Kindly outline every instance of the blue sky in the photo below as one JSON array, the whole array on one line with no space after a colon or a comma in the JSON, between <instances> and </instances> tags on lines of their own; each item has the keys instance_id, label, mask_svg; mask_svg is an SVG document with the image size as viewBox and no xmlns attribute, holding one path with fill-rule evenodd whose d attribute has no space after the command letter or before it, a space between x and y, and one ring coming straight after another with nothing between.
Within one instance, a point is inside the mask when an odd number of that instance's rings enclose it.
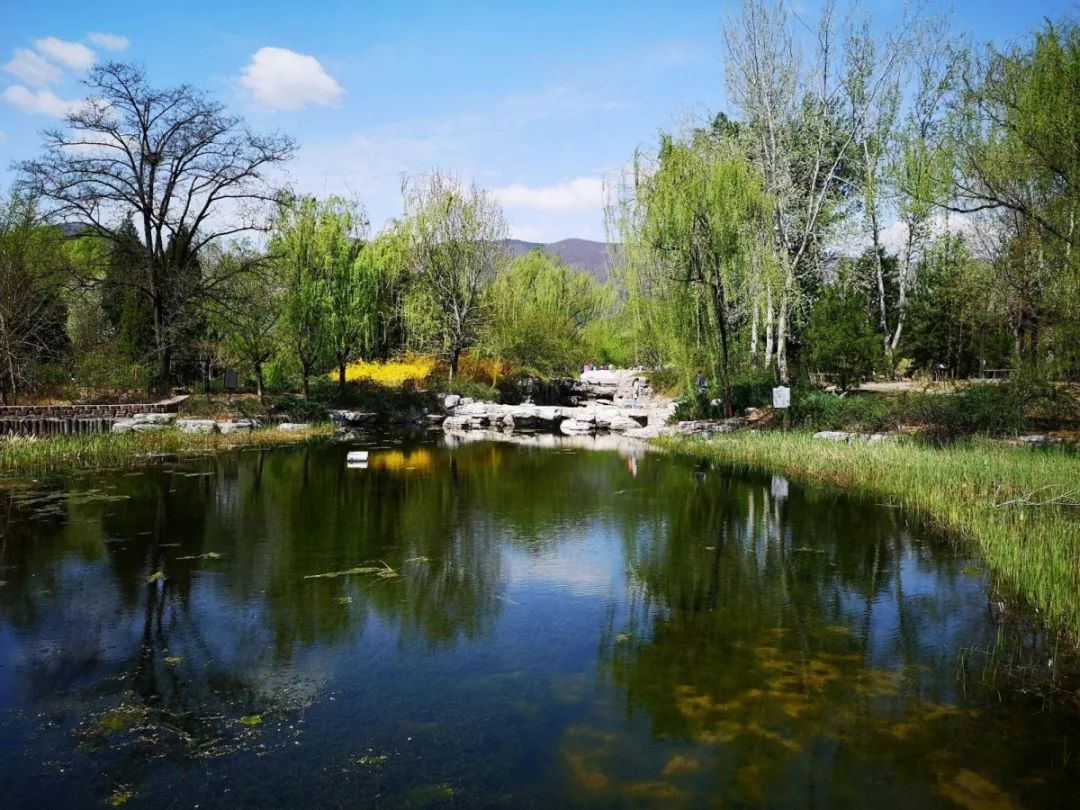
<instances>
[{"instance_id":1,"label":"blue sky","mask_svg":"<svg viewBox=\"0 0 1080 810\"><path fill-rule=\"evenodd\" d=\"M514 236L545 242L568 237L603 238L602 182L630 158L636 146L653 142L658 132L692 116L724 108L721 26L733 0L673 2L437 2L382 3L333 1L238 3L201 1L167 5L51 0L12 2L5 3L0 44L0 186L11 181L10 162L34 155L40 128L56 124L65 103L80 97L80 77L95 58L141 61L157 84L186 82L208 89L258 128L285 130L296 137L302 150L289 171L291 183L304 192L353 194L364 202L375 227L399 213L401 177L441 167L498 192ZM978 40L1011 41L1041 24L1042 19L1075 12L1077 4L1054 0L954 0L953 28ZM864 6L881 19L897 13L900 0L866 0Z\"/></svg>"}]
</instances>

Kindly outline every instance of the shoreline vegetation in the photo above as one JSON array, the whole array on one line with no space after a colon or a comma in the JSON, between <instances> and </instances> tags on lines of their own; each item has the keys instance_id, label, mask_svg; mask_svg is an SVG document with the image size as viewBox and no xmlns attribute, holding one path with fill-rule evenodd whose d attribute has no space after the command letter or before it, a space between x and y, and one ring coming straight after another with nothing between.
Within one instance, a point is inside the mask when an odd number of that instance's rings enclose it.
<instances>
[{"instance_id":1,"label":"shoreline vegetation","mask_svg":"<svg viewBox=\"0 0 1080 810\"><path fill-rule=\"evenodd\" d=\"M15 478L33 475L139 466L152 463L156 457L169 456L181 458L248 447L268 447L294 445L328 438L333 434L334 425L327 423L292 431L282 431L273 426L254 429L250 432L227 434L186 433L173 429L142 433L115 433L94 435L54 436L37 439L19 439L0 441L0 477Z\"/></svg>"},{"instance_id":2,"label":"shoreline vegetation","mask_svg":"<svg viewBox=\"0 0 1080 810\"><path fill-rule=\"evenodd\" d=\"M853 491L881 496L925 516L934 525L972 544L991 572L995 589L1016 595L1037 611L1046 627L1065 631L1072 640L1080 639L1080 455L1068 449L1011 447L996 441L969 439L942 448L916 442L839 444L815 440L809 432L752 432L707 439L664 436L653 443L675 454L738 469L785 475L801 482L819 483Z\"/></svg>"}]
</instances>

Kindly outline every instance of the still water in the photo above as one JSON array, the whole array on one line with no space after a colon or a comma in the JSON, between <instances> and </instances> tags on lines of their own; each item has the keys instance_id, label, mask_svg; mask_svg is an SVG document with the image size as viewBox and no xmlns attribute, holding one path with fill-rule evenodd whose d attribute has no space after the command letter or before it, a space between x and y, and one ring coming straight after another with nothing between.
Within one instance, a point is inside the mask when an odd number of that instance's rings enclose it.
<instances>
[{"instance_id":1,"label":"still water","mask_svg":"<svg viewBox=\"0 0 1080 810\"><path fill-rule=\"evenodd\" d=\"M1044 672L1053 653L1035 630L1002 639L987 575L977 560L888 505L703 466L656 454L408 439L241 452L144 470L95 473L0 492L0 803L5 807L615 806L962 807L1075 806L1077 708L1067 701L1047 703ZM344 454L365 446L371 451L367 469L348 469Z\"/></svg>"}]
</instances>

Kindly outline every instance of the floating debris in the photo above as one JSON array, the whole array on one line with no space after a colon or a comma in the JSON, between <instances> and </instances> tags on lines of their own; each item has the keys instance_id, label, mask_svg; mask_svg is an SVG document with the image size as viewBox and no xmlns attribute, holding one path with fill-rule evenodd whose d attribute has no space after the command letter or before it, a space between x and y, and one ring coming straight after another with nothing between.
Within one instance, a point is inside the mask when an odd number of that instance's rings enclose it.
<instances>
[{"instance_id":1,"label":"floating debris","mask_svg":"<svg viewBox=\"0 0 1080 810\"><path fill-rule=\"evenodd\" d=\"M152 584L164 579L165 575L163 571L160 570L153 573L147 580L147 584Z\"/></svg>"},{"instance_id":2,"label":"floating debris","mask_svg":"<svg viewBox=\"0 0 1080 810\"><path fill-rule=\"evenodd\" d=\"M360 757L356 760L358 764L367 767L376 767L388 761L390 757L387 755L368 754Z\"/></svg>"},{"instance_id":3,"label":"floating debris","mask_svg":"<svg viewBox=\"0 0 1080 810\"><path fill-rule=\"evenodd\" d=\"M263 724L263 716L260 714L245 715L239 719L240 723L246 726L257 726Z\"/></svg>"},{"instance_id":4,"label":"floating debris","mask_svg":"<svg viewBox=\"0 0 1080 810\"><path fill-rule=\"evenodd\" d=\"M196 555L190 555L180 556L176 558L178 561L183 560L185 561L190 560L206 559L207 560L220 560L223 556L219 553L215 552L207 552L207 553Z\"/></svg>"},{"instance_id":5,"label":"floating debris","mask_svg":"<svg viewBox=\"0 0 1080 810\"><path fill-rule=\"evenodd\" d=\"M384 562L377 566L366 565L338 571L317 574L305 575L303 579L329 579L347 576L362 575L375 575L382 578L394 578L400 575Z\"/></svg>"},{"instance_id":6,"label":"floating debris","mask_svg":"<svg viewBox=\"0 0 1080 810\"><path fill-rule=\"evenodd\" d=\"M110 806L117 807L124 805L134 797L134 791L126 786L117 786L111 793L108 799Z\"/></svg>"},{"instance_id":7,"label":"floating debris","mask_svg":"<svg viewBox=\"0 0 1080 810\"><path fill-rule=\"evenodd\" d=\"M168 656L163 659L166 664L170 666L175 666L181 663L183 659L178 656Z\"/></svg>"}]
</instances>

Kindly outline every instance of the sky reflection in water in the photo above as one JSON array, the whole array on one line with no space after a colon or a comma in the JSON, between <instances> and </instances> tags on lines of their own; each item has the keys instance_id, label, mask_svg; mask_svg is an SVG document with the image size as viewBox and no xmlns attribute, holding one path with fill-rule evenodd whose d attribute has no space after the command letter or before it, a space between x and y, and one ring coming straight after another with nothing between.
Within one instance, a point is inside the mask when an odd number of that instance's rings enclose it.
<instances>
[{"instance_id":1,"label":"sky reflection in water","mask_svg":"<svg viewBox=\"0 0 1080 810\"><path fill-rule=\"evenodd\" d=\"M244 452L154 470L78 476L37 491L0 492L0 790L7 806L287 806L384 804L390 806L699 806L1062 806L1071 796L1076 709L1042 710L1040 698L993 674L957 680L964 649L993 647L1000 632L987 608L988 579L977 563L891 507L790 485L783 479L739 475L653 454L389 439L361 444ZM1003 661L1045 660L1041 637L1033 634L1008 641ZM346 469L345 452L370 447L368 469Z\"/></svg>"}]
</instances>

